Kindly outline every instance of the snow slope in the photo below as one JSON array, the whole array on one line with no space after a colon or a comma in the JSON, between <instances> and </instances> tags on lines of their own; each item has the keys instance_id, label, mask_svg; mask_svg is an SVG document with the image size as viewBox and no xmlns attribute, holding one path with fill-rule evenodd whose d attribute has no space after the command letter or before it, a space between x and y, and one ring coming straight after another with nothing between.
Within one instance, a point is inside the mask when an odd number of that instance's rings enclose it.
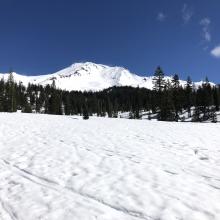
<instances>
[{"instance_id":1,"label":"snow slope","mask_svg":"<svg viewBox=\"0 0 220 220\"><path fill-rule=\"evenodd\" d=\"M126 220L220 220L220 147L219 124L175 123L117 119L95 118L86 121L70 116L62 116L23 114L11 114L1 113L0 119L0 220Z\"/></svg>"},{"instance_id":2,"label":"snow slope","mask_svg":"<svg viewBox=\"0 0 220 220\"><path fill-rule=\"evenodd\" d=\"M30 83L43 85L52 84L53 80L58 88L65 90L89 91L90 90L94 91L98 91L114 86L125 86L142 87L150 89L154 88L153 87L153 77L142 77L132 73L128 70L124 68L120 67L112 67L104 65L87 62L85 63L76 63L62 70L52 74L47 75L33 76L26 76L13 73L14 77L17 82L21 81L26 87ZM8 79L8 74L0 74L0 78ZM183 86L186 82L184 81L179 81ZM198 82L194 84L198 85L197 86L202 84L202 82ZM166 77L167 80L171 80L171 77Z\"/></svg>"}]
</instances>

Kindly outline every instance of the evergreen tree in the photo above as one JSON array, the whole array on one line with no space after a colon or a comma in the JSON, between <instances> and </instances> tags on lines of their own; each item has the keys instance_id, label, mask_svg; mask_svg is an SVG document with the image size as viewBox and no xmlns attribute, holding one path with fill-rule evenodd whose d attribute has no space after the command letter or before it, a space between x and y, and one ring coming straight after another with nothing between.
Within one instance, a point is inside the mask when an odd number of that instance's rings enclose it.
<instances>
[{"instance_id":1,"label":"evergreen tree","mask_svg":"<svg viewBox=\"0 0 220 220\"><path fill-rule=\"evenodd\" d=\"M168 81L166 86L165 86L164 90L162 94L162 100L160 112L158 114L158 120L163 121L174 121L175 119L174 107L172 97L172 90L170 89L171 85L170 85L169 81Z\"/></svg>"},{"instance_id":2,"label":"evergreen tree","mask_svg":"<svg viewBox=\"0 0 220 220\"><path fill-rule=\"evenodd\" d=\"M89 118L88 107L85 103L83 110L83 118L84 120L88 120Z\"/></svg>"},{"instance_id":3,"label":"evergreen tree","mask_svg":"<svg viewBox=\"0 0 220 220\"><path fill-rule=\"evenodd\" d=\"M138 108L136 108L134 112L134 118L136 119L140 119L141 118L140 113Z\"/></svg>"},{"instance_id":4,"label":"evergreen tree","mask_svg":"<svg viewBox=\"0 0 220 220\"><path fill-rule=\"evenodd\" d=\"M132 111L130 111L129 114L129 119L134 119L134 115Z\"/></svg>"},{"instance_id":5,"label":"evergreen tree","mask_svg":"<svg viewBox=\"0 0 220 220\"><path fill-rule=\"evenodd\" d=\"M172 79L172 87L177 90L178 90L180 85L179 78L178 74L174 74L173 78Z\"/></svg>"},{"instance_id":6,"label":"evergreen tree","mask_svg":"<svg viewBox=\"0 0 220 220\"><path fill-rule=\"evenodd\" d=\"M217 123L217 119L216 108L214 107L212 107L210 111L210 118L212 123Z\"/></svg>"},{"instance_id":7,"label":"evergreen tree","mask_svg":"<svg viewBox=\"0 0 220 220\"><path fill-rule=\"evenodd\" d=\"M154 76L153 81L154 85L153 89L156 91L161 93L165 86L164 73L160 66L158 66L154 74Z\"/></svg>"},{"instance_id":8,"label":"evergreen tree","mask_svg":"<svg viewBox=\"0 0 220 220\"><path fill-rule=\"evenodd\" d=\"M108 117L111 118L113 117L113 107L109 97L108 96L107 103L107 109Z\"/></svg>"},{"instance_id":9,"label":"evergreen tree","mask_svg":"<svg viewBox=\"0 0 220 220\"><path fill-rule=\"evenodd\" d=\"M196 106L193 113L192 118L192 122L201 122L202 121L201 116L201 111L199 106Z\"/></svg>"},{"instance_id":10,"label":"evergreen tree","mask_svg":"<svg viewBox=\"0 0 220 220\"><path fill-rule=\"evenodd\" d=\"M154 74L154 76L153 80L154 86L153 88L156 93L156 102L160 112L163 107L162 98L163 95L162 92L165 86L164 74L163 71L160 66L158 66ZM162 115L161 111L159 114L160 115ZM160 116L159 117L160 119Z\"/></svg>"},{"instance_id":11,"label":"evergreen tree","mask_svg":"<svg viewBox=\"0 0 220 220\"><path fill-rule=\"evenodd\" d=\"M219 111L220 97L218 88L215 86L213 90L213 99L216 112L217 111Z\"/></svg>"},{"instance_id":12,"label":"evergreen tree","mask_svg":"<svg viewBox=\"0 0 220 220\"><path fill-rule=\"evenodd\" d=\"M6 87L7 99L7 107L6 107L8 112L15 112L17 110L16 107L16 99L15 88L15 84L14 80L13 73L14 72L10 71Z\"/></svg>"},{"instance_id":13,"label":"evergreen tree","mask_svg":"<svg viewBox=\"0 0 220 220\"><path fill-rule=\"evenodd\" d=\"M32 110L30 102L27 96L24 104L24 105L22 109L22 112L27 113L32 113Z\"/></svg>"},{"instance_id":14,"label":"evergreen tree","mask_svg":"<svg viewBox=\"0 0 220 220\"><path fill-rule=\"evenodd\" d=\"M153 119L151 117L151 111L149 111L148 114L148 120L149 120Z\"/></svg>"},{"instance_id":15,"label":"evergreen tree","mask_svg":"<svg viewBox=\"0 0 220 220\"><path fill-rule=\"evenodd\" d=\"M50 98L49 97L48 108L48 112L49 114L53 114L62 115L62 101L61 92L56 90L53 88L52 87L52 92Z\"/></svg>"},{"instance_id":16,"label":"evergreen tree","mask_svg":"<svg viewBox=\"0 0 220 220\"><path fill-rule=\"evenodd\" d=\"M203 120L208 120L209 118L210 111L210 107L213 105L213 95L211 86L207 77L206 76L205 83L203 83L202 88L203 97L202 98L202 106L201 106L203 110Z\"/></svg>"},{"instance_id":17,"label":"evergreen tree","mask_svg":"<svg viewBox=\"0 0 220 220\"><path fill-rule=\"evenodd\" d=\"M192 99L192 81L190 77L188 75L187 80L187 82L185 91L186 97L186 106L188 113L188 117L191 117L191 113Z\"/></svg>"},{"instance_id":18,"label":"evergreen tree","mask_svg":"<svg viewBox=\"0 0 220 220\"><path fill-rule=\"evenodd\" d=\"M173 103L175 111L175 121L178 121L179 117L179 112L181 109L180 91L180 87L179 76L176 74L175 74L172 79L172 88L173 92L172 90L173 94L172 93L173 97Z\"/></svg>"},{"instance_id":19,"label":"evergreen tree","mask_svg":"<svg viewBox=\"0 0 220 220\"><path fill-rule=\"evenodd\" d=\"M4 110L5 97L4 94L5 88L4 81L2 78L0 81L0 112L3 112Z\"/></svg>"}]
</instances>

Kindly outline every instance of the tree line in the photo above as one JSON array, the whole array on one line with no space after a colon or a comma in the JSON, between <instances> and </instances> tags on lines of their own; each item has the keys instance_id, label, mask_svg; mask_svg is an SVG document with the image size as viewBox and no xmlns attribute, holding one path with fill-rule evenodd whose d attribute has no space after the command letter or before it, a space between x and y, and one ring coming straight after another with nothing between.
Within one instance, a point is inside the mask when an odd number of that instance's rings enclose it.
<instances>
[{"instance_id":1,"label":"tree line","mask_svg":"<svg viewBox=\"0 0 220 220\"><path fill-rule=\"evenodd\" d=\"M20 82L16 83L11 72L7 80L0 79L0 112L15 112L19 110L26 113L39 113L63 115L74 115L76 114L83 115L84 119L88 119L92 115L114 117L118 117L118 112L129 112L129 119L138 119L142 117L143 113L146 114L148 119L156 118L162 121L184 121L185 117L179 117L185 112L187 112L187 117L196 122L200 122L209 120L213 122L217 122L216 112L219 111L220 95L220 85L211 86L207 77L202 85L196 88L189 76L187 82L184 86L180 84L179 76L176 73L171 80L165 80L164 74L162 69L158 67L155 72L153 80L154 86L153 90L142 88L135 88L127 86L121 87L113 87L100 91L96 92L64 91L56 88L55 81L50 85L45 86L30 84L26 87Z\"/></svg>"}]
</instances>

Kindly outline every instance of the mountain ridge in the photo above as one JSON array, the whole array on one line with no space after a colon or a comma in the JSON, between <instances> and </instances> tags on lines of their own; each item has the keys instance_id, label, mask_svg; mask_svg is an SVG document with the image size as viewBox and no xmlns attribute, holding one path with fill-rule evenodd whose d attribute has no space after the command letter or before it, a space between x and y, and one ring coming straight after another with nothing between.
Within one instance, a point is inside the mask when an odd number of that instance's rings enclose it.
<instances>
[{"instance_id":1,"label":"mountain ridge","mask_svg":"<svg viewBox=\"0 0 220 220\"><path fill-rule=\"evenodd\" d=\"M123 67L115 66L113 67L101 64L98 64L90 62L83 63L75 63L66 68L63 69L51 74L42 75L34 76L29 76L23 75L13 72L13 75L16 82L22 82L26 87L29 83L34 84L38 84L44 86L48 84L51 85L54 81L57 88L64 90L72 91L100 91L107 88L115 86L127 86L138 87L142 88L153 89L153 76L140 76L136 74L131 72L127 69ZM8 79L8 73L0 74L0 78ZM197 87L202 85L203 81L193 83ZM180 79L180 83L183 87L186 83L186 81ZM171 80L171 76L165 76L165 80ZM214 83L211 84L215 85Z\"/></svg>"}]
</instances>

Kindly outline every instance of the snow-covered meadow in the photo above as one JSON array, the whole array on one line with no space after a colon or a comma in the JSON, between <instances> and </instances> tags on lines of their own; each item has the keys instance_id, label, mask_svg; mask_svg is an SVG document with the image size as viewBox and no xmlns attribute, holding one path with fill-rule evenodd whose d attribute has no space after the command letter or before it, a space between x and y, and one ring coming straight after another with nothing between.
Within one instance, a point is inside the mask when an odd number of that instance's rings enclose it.
<instances>
[{"instance_id":1,"label":"snow-covered meadow","mask_svg":"<svg viewBox=\"0 0 220 220\"><path fill-rule=\"evenodd\" d=\"M157 121L95 118L86 121L72 116L59 116L28 114L11 114L1 113L0 118L0 220L7 220L136 220L140 219L151 220L220 220L220 124L180 123L158 122Z\"/></svg>"}]
</instances>

